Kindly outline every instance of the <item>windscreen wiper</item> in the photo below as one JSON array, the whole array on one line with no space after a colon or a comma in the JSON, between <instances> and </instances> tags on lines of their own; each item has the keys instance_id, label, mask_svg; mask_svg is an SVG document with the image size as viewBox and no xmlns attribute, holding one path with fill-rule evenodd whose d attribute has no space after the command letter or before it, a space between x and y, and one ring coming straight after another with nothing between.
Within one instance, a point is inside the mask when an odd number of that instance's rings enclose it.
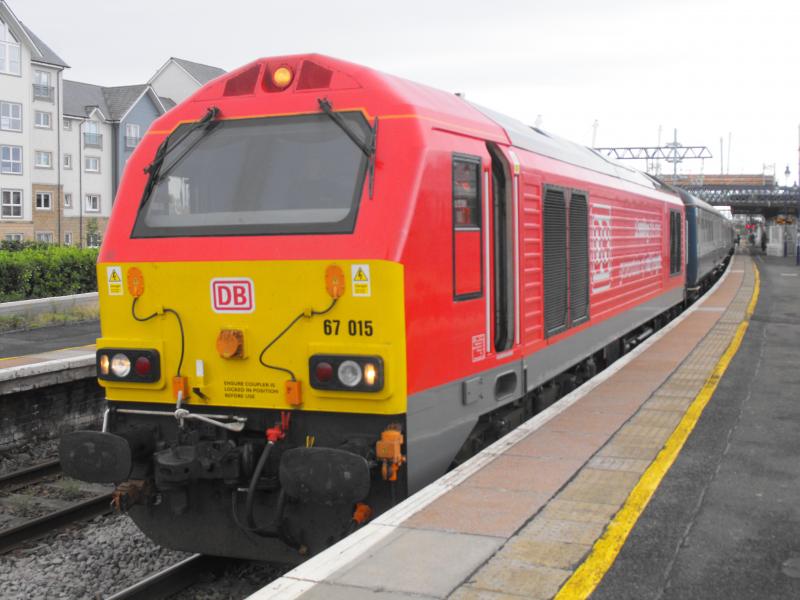
<instances>
[{"instance_id":1,"label":"windscreen wiper","mask_svg":"<svg viewBox=\"0 0 800 600\"><path fill-rule=\"evenodd\" d=\"M318 102L320 109L336 123L342 130L356 145L369 160L369 199L373 196L375 160L378 125L378 117L375 118L367 140L360 139L356 132L346 123L341 114L334 111L330 102L327 98L318 98Z\"/></svg>"},{"instance_id":2,"label":"windscreen wiper","mask_svg":"<svg viewBox=\"0 0 800 600\"><path fill-rule=\"evenodd\" d=\"M159 179L169 171L168 169L162 173L161 170L166 157L194 132L202 129L203 131L192 143L187 145L183 152L172 164L174 166L190 150L218 123L216 119L220 111L216 106L212 106L200 120L188 127L186 131L173 141L168 137L163 141L157 150L153 161L143 171L148 174L148 179L139 209L140 213L148 201L152 191Z\"/></svg>"}]
</instances>

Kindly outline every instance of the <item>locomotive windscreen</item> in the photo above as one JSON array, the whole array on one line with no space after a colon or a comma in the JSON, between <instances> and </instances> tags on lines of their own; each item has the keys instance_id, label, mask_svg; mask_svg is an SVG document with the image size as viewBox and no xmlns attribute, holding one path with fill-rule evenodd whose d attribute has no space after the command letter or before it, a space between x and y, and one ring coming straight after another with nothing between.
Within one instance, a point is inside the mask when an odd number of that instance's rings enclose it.
<instances>
[{"instance_id":1,"label":"locomotive windscreen","mask_svg":"<svg viewBox=\"0 0 800 600\"><path fill-rule=\"evenodd\" d=\"M170 137L177 145L169 150L149 192L145 192L132 237L160 237L334 233L349 233L353 230L367 166L366 156L338 125L325 114L300 116L222 120L207 130L199 129L183 136L190 124L179 127ZM352 131L364 139L370 135L369 127L361 112L341 112L341 116Z\"/></svg>"}]
</instances>

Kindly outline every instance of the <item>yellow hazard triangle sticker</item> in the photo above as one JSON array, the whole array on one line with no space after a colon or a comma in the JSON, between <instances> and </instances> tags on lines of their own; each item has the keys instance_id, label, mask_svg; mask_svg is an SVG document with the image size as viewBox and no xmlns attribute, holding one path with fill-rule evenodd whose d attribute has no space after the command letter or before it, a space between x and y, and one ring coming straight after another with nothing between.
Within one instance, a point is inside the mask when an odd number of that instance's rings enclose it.
<instances>
[{"instance_id":1,"label":"yellow hazard triangle sticker","mask_svg":"<svg viewBox=\"0 0 800 600\"><path fill-rule=\"evenodd\" d=\"M107 269L108 296L119 296L124 295L124 291L122 281L122 270L121 266L109 266Z\"/></svg>"},{"instance_id":2,"label":"yellow hazard triangle sticker","mask_svg":"<svg viewBox=\"0 0 800 600\"><path fill-rule=\"evenodd\" d=\"M355 264L351 266L352 294L355 297L367 297L371 296L371 287L370 266L366 264Z\"/></svg>"}]
</instances>

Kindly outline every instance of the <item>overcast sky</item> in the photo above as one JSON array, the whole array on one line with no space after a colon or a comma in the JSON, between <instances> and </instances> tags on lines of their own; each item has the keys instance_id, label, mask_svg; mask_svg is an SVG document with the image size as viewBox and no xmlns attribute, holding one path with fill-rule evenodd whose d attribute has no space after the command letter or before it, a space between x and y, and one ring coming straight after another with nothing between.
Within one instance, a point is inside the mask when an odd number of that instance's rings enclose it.
<instances>
[{"instance_id":1,"label":"overcast sky","mask_svg":"<svg viewBox=\"0 0 800 600\"><path fill-rule=\"evenodd\" d=\"M761 173L764 165L774 165L781 185L788 164L792 182L797 181L800 114L800 1L682 0L441 1L365 2L308 0L291 2L229 0L210 2L179 0L137 0L133 3L107 0L7 0L15 14L72 66L65 78L105 85L144 83L170 55L232 69L261 56L317 52L353 61L450 91L464 92L469 99L533 124L539 117L542 128L587 145L592 143L593 122L598 121L596 143L600 146L655 145L662 127L662 143L670 141L675 127L682 145L707 145L714 159L684 162L681 172L720 173L720 138L724 140L725 167L732 173ZM732 140L728 165L728 135Z\"/></svg>"}]
</instances>

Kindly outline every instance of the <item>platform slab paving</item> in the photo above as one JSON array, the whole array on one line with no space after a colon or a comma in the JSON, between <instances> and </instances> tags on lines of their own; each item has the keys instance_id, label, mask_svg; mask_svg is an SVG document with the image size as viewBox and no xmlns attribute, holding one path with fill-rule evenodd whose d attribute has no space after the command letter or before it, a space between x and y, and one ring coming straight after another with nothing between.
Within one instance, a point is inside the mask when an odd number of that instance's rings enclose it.
<instances>
[{"instance_id":1,"label":"platform slab paving","mask_svg":"<svg viewBox=\"0 0 800 600\"><path fill-rule=\"evenodd\" d=\"M95 344L83 346L68 348L24 356L5 358L0 358L0 395L19 392L96 376L95 357Z\"/></svg>"},{"instance_id":2,"label":"platform slab paving","mask_svg":"<svg viewBox=\"0 0 800 600\"><path fill-rule=\"evenodd\" d=\"M446 492L401 523L392 533L337 571L318 579L298 577L295 583L306 582L308 590L299 598L414 598L487 599L551 598L582 560L630 493L710 374L742 318L752 292L753 274L749 259L736 257L734 267L712 296L703 303L721 310L695 311L662 338L579 401L525 437L472 476ZM534 468L546 475L540 479L529 476ZM731 306L720 306L719 293ZM650 380L642 383L642 371ZM258 594L254 598L278 597ZM291 572L284 579L291 583Z\"/></svg>"},{"instance_id":3,"label":"platform slab paving","mask_svg":"<svg viewBox=\"0 0 800 600\"><path fill-rule=\"evenodd\" d=\"M735 329L726 325L741 322L752 294L754 277L751 264L738 257L735 267L745 261L743 277L737 294L719 320L661 388L657 390L611 439L554 498L547 506L513 536L493 557L450 596L455 600L496 597L485 593L501 594L509 598L552 598L583 560L639 480L641 475L669 437L688 406L700 391L733 337ZM555 540L570 547L572 555L565 555L560 565L554 565L552 560L542 558L539 549L534 546L527 553L519 551L521 540ZM679 404L664 411L660 402L662 388L668 388L670 395L665 397L681 399ZM680 325L686 325L698 314L705 316L713 313L696 311ZM729 295L723 284L719 290ZM681 334L678 327L672 334ZM572 503L565 508L563 501Z\"/></svg>"}]
</instances>

